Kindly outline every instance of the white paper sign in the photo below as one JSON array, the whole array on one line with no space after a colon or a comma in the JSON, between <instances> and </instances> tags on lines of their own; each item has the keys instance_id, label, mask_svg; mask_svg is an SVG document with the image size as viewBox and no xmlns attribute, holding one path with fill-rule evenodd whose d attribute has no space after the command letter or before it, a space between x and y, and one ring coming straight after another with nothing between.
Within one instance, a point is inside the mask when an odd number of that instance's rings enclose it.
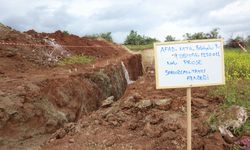
<instances>
[{"instance_id":1,"label":"white paper sign","mask_svg":"<svg viewBox=\"0 0 250 150\"><path fill-rule=\"evenodd\" d=\"M193 87L225 84L224 67L223 39L214 39L212 40L205 40L185 41L162 43L155 43L154 46L155 63L156 83L156 89L172 88Z\"/></svg>"}]
</instances>

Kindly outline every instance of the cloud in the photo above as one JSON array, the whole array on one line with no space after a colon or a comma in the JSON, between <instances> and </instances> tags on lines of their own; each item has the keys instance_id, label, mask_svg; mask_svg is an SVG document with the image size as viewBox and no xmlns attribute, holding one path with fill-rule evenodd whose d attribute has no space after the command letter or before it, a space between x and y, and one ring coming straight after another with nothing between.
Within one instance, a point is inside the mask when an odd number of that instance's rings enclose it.
<instances>
[{"instance_id":1,"label":"cloud","mask_svg":"<svg viewBox=\"0 0 250 150\"><path fill-rule=\"evenodd\" d=\"M248 28L250 24L250 11L247 10L250 8L250 1L246 0L206 0L202 1L198 0L160 0L156 1L150 0L128 0L124 1L110 0L93 0L89 1L85 0L50 0L36 1L20 0L10 1L4 0L1 4L0 9L0 13L5 15L0 15L0 22L22 31L32 29L34 29L40 32L52 32L56 30L66 30L74 34L81 35L105 32L112 32L112 33L116 42L122 42L131 29L135 30L142 34L148 35L163 40L168 33L180 39L187 32L198 32L200 31L207 32L214 28L219 27L221 30L221 34L227 38L232 34L238 34L246 36L250 34Z\"/></svg>"}]
</instances>

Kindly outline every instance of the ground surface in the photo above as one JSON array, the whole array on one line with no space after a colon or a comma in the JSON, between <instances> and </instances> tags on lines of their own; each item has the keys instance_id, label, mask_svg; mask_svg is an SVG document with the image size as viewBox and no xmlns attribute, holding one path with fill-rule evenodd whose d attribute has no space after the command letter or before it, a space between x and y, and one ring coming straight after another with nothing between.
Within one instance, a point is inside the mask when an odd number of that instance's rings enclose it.
<instances>
[{"instance_id":1,"label":"ground surface","mask_svg":"<svg viewBox=\"0 0 250 150\"><path fill-rule=\"evenodd\" d=\"M143 51L144 76L133 83L129 85L124 95L118 100L109 105L102 107L98 110L87 114L83 116L76 122L68 123L54 133L26 137L21 141L5 144L0 136L0 145L2 149L61 149L122 149L170 149L168 150L179 149L181 150L186 148L186 94L185 89L165 90L155 90L155 84L154 69L153 65L152 50ZM0 97L1 99L0 114L1 128L4 122L10 121L8 125L5 125L0 135L4 134L14 138L17 136L15 131L17 124L15 116L16 112L11 112L14 118L7 118L3 115L5 110L3 106L13 105L24 110L27 115L33 113L29 105L24 105L38 95L23 95L27 99L15 99L15 97L22 97L23 92L28 90L35 91L37 87L32 83L38 83L52 79L59 79L63 80L75 74L83 74L95 70L100 70L103 66L111 65L123 60L132 55L126 51L121 46L109 43L103 40L98 40L82 38L72 35L68 35L59 31L51 34L43 33L37 33L31 30L25 33L22 33L0 25L0 42L9 42L44 45L51 45L49 46L34 46L6 45L0 44ZM213 132L207 122L210 115L218 108L221 101L219 97L215 99L208 96L208 90L205 88L194 88L192 92L193 136L193 149L217 150L224 149L230 149L232 142L224 140L219 132ZM56 65L57 60L67 56L81 54L94 56L96 60L89 64L80 64L61 66ZM29 120L30 127L38 126L40 120ZM64 81L60 82L52 82L49 87L53 90L53 88ZM16 100L15 105L7 101L12 98ZM86 47L72 47L75 45L80 45ZM71 47L63 47L59 45L67 45ZM37 116L41 112L35 112Z\"/></svg>"},{"instance_id":2,"label":"ground surface","mask_svg":"<svg viewBox=\"0 0 250 150\"><path fill-rule=\"evenodd\" d=\"M83 117L77 124L72 124L69 132L63 139L56 139L68 129L59 131L42 149L125 149L185 149L186 143L186 112L185 91L184 89L172 90L155 90L155 84L153 74L149 74L129 86L124 96L118 101L108 108L102 108L88 116ZM212 133L206 121L212 112L217 108L218 102L206 96L206 90L198 89L193 89L193 111L193 149L229 149L228 145L224 141L220 133ZM167 99L167 102L162 100L162 104L157 105L156 102L163 99Z\"/></svg>"},{"instance_id":3,"label":"ground surface","mask_svg":"<svg viewBox=\"0 0 250 150\"><path fill-rule=\"evenodd\" d=\"M165 90L156 90L153 65L152 50L148 50L143 52L142 52L145 71L145 75L128 87L123 97L109 107L105 108L101 108L88 116L85 116L75 124L71 124L55 133L51 138L41 149L127 149L167 149L171 150L176 149L186 149L186 93L185 89ZM210 115L217 109L221 99L213 99L208 96L208 90L205 88L194 88L192 92L193 98L192 102L193 126L193 149L204 149L209 150L230 149L230 144L226 143L219 132L212 132L212 131L207 122ZM160 104L156 103L160 101Z\"/></svg>"},{"instance_id":4,"label":"ground surface","mask_svg":"<svg viewBox=\"0 0 250 150\"><path fill-rule=\"evenodd\" d=\"M66 88L80 82L74 76L81 75L99 70L112 64L121 64L121 61L126 61L128 57L133 56L120 46L106 41L102 39L95 39L83 38L73 35L64 34L63 32L58 31L54 33L37 33L34 31L29 31L25 33L20 32L0 24L0 110L0 149L35 149L49 137L49 134L41 135L39 133L48 133L47 129L37 130L32 129L42 126L42 122L46 121L41 110L37 109L34 105L38 100L40 96L46 93L46 89L55 89L49 93L52 98L58 91L57 87L64 88L63 82ZM93 62L87 64L57 65L58 61L66 57L74 56L75 55L87 55L96 58ZM76 111L75 109L79 107L80 102L76 101L80 97L69 92L65 90L59 94L67 93L75 98L76 102L72 102L74 106L71 111ZM92 87L87 82L84 90L90 91ZM62 105L61 102L54 102L55 105ZM95 95L96 90L91 92ZM23 134L27 132L27 136ZM53 125L54 123L50 121Z\"/></svg>"}]
</instances>

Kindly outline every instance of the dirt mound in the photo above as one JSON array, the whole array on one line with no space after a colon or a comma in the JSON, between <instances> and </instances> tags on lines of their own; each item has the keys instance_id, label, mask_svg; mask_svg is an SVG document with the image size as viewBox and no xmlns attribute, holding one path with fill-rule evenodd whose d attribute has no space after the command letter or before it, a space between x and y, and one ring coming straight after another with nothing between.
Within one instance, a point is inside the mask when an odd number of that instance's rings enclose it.
<instances>
[{"instance_id":1,"label":"dirt mound","mask_svg":"<svg viewBox=\"0 0 250 150\"><path fill-rule=\"evenodd\" d=\"M96 61L118 57L119 57L127 53L121 46L108 42L102 39L93 39L81 37L74 35L67 34L60 31L56 31L55 33L37 33L36 31L32 30L23 33L12 29L1 24L0 27L0 60L1 58L0 72L16 71L17 70L20 72L25 72L30 69L38 67L38 68L50 66L55 66L59 60L72 55L85 55L94 56L96 59Z\"/></svg>"},{"instance_id":2,"label":"dirt mound","mask_svg":"<svg viewBox=\"0 0 250 150\"><path fill-rule=\"evenodd\" d=\"M121 48L119 45L113 44L103 39L93 39L89 38L81 37L63 32L61 31L57 31L54 33L48 34L50 33L37 33L33 30L28 30L30 31L25 32L33 37L41 39L50 39L55 40L58 44L63 45L71 52L75 54L84 54L94 56L98 58L107 58L107 57L111 58L115 56L117 56L122 53Z\"/></svg>"},{"instance_id":3,"label":"dirt mound","mask_svg":"<svg viewBox=\"0 0 250 150\"><path fill-rule=\"evenodd\" d=\"M23 33L1 25L0 30L0 99L0 149L25 149L30 146L23 147L23 140L32 140L28 144L36 143L35 139L41 142L39 136L42 140L47 139L42 135L51 134L66 123L76 121L84 114L88 114L97 109L101 106L101 101L112 95L115 100L119 99L123 94L128 84L124 74L124 68L125 66L132 80L136 80L142 73L141 56L129 54L126 50L115 44L102 40L83 38L73 35L65 34L59 31L52 33L38 33L34 31L30 31ZM81 54L93 56L95 60L87 64L57 65L57 62L63 58Z\"/></svg>"},{"instance_id":4,"label":"dirt mound","mask_svg":"<svg viewBox=\"0 0 250 150\"><path fill-rule=\"evenodd\" d=\"M102 108L88 116L84 116L77 124L70 124L57 131L43 148L44 149L112 149L167 149L171 150L176 149L186 149L186 103L185 90L180 89L170 90L155 90L155 83L153 74L149 74L129 86L124 96L119 101L115 102L109 107ZM207 89L203 89L197 88L193 90L194 99L193 97L193 107L192 111L193 115L193 148L198 150L203 149L207 150L214 149L230 149L230 144L225 142L220 133L212 131L207 123L208 118L213 111L217 108L218 104L214 102L211 98L207 97Z\"/></svg>"}]
</instances>

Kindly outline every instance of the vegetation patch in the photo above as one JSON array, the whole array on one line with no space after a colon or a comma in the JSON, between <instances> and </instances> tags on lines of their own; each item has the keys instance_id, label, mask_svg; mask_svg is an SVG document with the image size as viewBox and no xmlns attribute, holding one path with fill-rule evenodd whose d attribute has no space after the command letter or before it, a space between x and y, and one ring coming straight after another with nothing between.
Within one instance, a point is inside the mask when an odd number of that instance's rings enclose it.
<instances>
[{"instance_id":1,"label":"vegetation patch","mask_svg":"<svg viewBox=\"0 0 250 150\"><path fill-rule=\"evenodd\" d=\"M95 57L94 56L82 55L75 55L68 57L64 58L58 62L59 65L63 65L74 64L87 64L95 60Z\"/></svg>"},{"instance_id":2,"label":"vegetation patch","mask_svg":"<svg viewBox=\"0 0 250 150\"><path fill-rule=\"evenodd\" d=\"M133 51L137 51L149 49L153 49L153 43L149 43L151 44L141 45L125 45L127 48Z\"/></svg>"},{"instance_id":3,"label":"vegetation patch","mask_svg":"<svg viewBox=\"0 0 250 150\"><path fill-rule=\"evenodd\" d=\"M88 35L83 36L89 38L93 39L102 38L110 42L113 42L112 33L110 32L105 32L107 33L103 33Z\"/></svg>"},{"instance_id":4,"label":"vegetation patch","mask_svg":"<svg viewBox=\"0 0 250 150\"><path fill-rule=\"evenodd\" d=\"M224 101L220 108L224 109L227 108L233 105L243 106L247 110L248 114L249 117L250 115L250 53L244 53L240 52L240 49L226 49L225 52L225 67L226 83L225 85L213 87L211 91L210 92L213 98L214 97L223 97ZM250 119L248 119L246 123L240 128L234 131L233 130L234 134L238 135L242 133L242 131L249 130L250 130ZM210 119L210 123L216 121L216 117L215 119L213 114Z\"/></svg>"}]
</instances>

